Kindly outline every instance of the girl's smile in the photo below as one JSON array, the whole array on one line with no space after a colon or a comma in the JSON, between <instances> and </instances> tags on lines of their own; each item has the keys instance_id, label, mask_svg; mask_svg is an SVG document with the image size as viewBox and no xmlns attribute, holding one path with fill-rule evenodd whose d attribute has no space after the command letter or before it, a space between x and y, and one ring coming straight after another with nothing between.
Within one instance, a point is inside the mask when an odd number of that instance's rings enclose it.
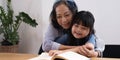
<instances>
[{"instance_id":1,"label":"girl's smile","mask_svg":"<svg viewBox=\"0 0 120 60\"><path fill-rule=\"evenodd\" d=\"M74 37L80 39L80 38L84 38L85 37L89 34L90 30L88 27L82 26L82 24L74 24L72 27L72 33Z\"/></svg>"}]
</instances>

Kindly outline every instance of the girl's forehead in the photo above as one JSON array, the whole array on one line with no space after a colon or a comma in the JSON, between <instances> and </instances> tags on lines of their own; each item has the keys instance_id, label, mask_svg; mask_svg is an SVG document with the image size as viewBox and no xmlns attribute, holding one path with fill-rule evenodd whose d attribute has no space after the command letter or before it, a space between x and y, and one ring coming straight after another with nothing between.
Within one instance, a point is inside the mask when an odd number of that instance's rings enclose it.
<instances>
[{"instance_id":1,"label":"girl's forehead","mask_svg":"<svg viewBox=\"0 0 120 60\"><path fill-rule=\"evenodd\" d=\"M74 23L73 24L81 25L86 27L86 24L81 21L77 21Z\"/></svg>"},{"instance_id":2,"label":"girl's forehead","mask_svg":"<svg viewBox=\"0 0 120 60\"><path fill-rule=\"evenodd\" d=\"M78 19L79 20L77 20L74 22L73 20L74 24L82 24L82 21Z\"/></svg>"}]
</instances>

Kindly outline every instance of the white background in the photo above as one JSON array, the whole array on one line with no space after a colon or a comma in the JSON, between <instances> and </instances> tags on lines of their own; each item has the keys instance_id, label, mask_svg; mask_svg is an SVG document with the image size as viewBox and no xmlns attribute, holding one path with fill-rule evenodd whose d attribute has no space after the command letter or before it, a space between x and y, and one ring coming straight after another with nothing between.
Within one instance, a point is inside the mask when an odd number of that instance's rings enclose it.
<instances>
[{"instance_id":1,"label":"white background","mask_svg":"<svg viewBox=\"0 0 120 60\"><path fill-rule=\"evenodd\" d=\"M119 8L120 3L119 5L120 0L76 0L76 2L78 6L79 10L87 10L92 12L93 13L96 20L95 25L96 32L99 37L100 38L104 40L106 44L120 44L120 35L119 37L120 33L120 26L119 28L120 24L119 21L120 23L120 6Z\"/></svg>"},{"instance_id":2,"label":"white background","mask_svg":"<svg viewBox=\"0 0 120 60\"><path fill-rule=\"evenodd\" d=\"M49 15L52 8L52 6L55 0L12 0L12 5L14 9L15 13L16 16L19 13L17 12L23 11L27 13L33 18L35 18L39 25L35 28L32 27L26 24L22 23L22 24L19 29L18 32L19 30L20 37L19 52L24 53L30 53L37 54L42 41L44 36L44 32L45 32L49 23ZM87 10L93 13L94 16L96 21L95 22L95 26L96 34L99 38L104 40L106 44L115 44L120 45L120 20L119 22L120 18L120 0L75 0L75 2L76 2L80 12L82 10ZM4 7L5 0L0 0L0 5L3 5ZM2 36L0 36L0 40L2 40Z\"/></svg>"}]
</instances>

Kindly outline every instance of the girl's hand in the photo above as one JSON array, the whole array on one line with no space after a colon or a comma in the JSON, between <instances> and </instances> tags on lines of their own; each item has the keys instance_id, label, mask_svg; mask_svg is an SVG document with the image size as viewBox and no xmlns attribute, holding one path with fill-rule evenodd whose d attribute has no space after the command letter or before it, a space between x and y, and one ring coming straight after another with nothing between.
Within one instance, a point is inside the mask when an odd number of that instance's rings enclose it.
<instances>
[{"instance_id":1,"label":"girl's hand","mask_svg":"<svg viewBox=\"0 0 120 60\"><path fill-rule=\"evenodd\" d=\"M90 43L88 43L84 45L79 47L79 49L78 53L79 53L85 56L90 57L95 57L99 54L96 52L95 53L94 46Z\"/></svg>"},{"instance_id":2,"label":"girl's hand","mask_svg":"<svg viewBox=\"0 0 120 60\"><path fill-rule=\"evenodd\" d=\"M96 53L94 49L92 48L88 48L88 47L84 45L83 48L84 52L85 50L84 54L85 56L90 57L96 57Z\"/></svg>"},{"instance_id":3,"label":"girl's hand","mask_svg":"<svg viewBox=\"0 0 120 60\"><path fill-rule=\"evenodd\" d=\"M87 49L92 50L94 50L94 45L91 43L86 43L85 45Z\"/></svg>"},{"instance_id":4,"label":"girl's hand","mask_svg":"<svg viewBox=\"0 0 120 60\"><path fill-rule=\"evenodd\" d=\"M63 51L57 50L50 50L49 53L50 56L53 56L63 53Z\"/></svg>"}]
</instances>

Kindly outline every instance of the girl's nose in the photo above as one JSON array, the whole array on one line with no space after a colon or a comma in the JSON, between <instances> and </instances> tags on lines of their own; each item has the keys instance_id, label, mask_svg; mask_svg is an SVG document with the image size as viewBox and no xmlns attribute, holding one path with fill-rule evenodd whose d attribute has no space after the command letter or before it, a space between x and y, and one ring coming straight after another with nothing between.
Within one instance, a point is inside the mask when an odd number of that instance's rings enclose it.
<instances>
[{"instance_id":1,"label":"girl's nose","mask_svg":"<svg viewBox=\"0 0 120 60\"><path fill-rule=\"evenodd\" d=\"M81 32L81 28L79 26L77 29L78 32Z\"/></svg>"}]
</instances>

